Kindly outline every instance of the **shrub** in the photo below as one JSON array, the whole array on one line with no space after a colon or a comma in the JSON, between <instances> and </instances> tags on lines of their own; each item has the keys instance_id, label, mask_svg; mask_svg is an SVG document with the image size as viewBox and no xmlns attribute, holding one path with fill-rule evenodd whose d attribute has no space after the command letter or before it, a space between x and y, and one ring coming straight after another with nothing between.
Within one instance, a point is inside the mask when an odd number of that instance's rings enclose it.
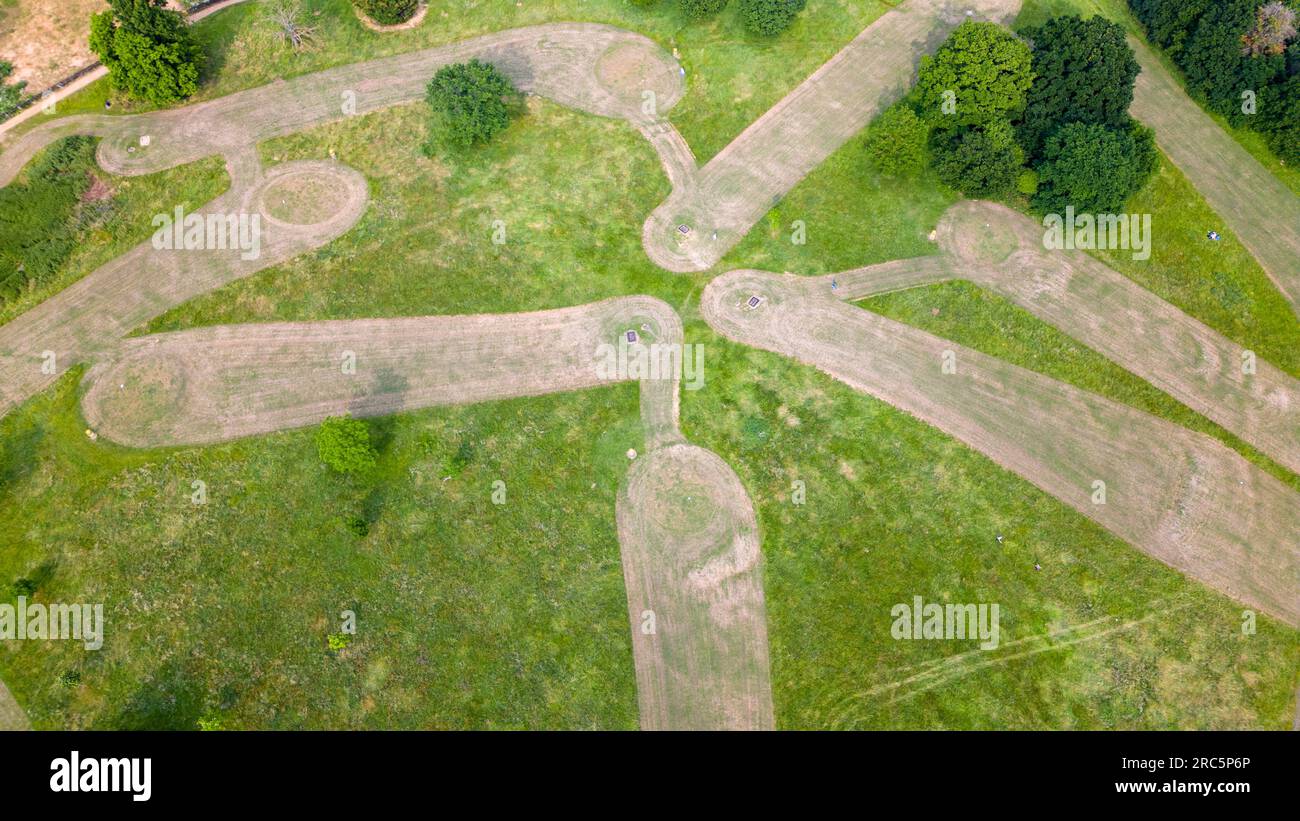
<instances>
[{"instance_id":1,"label":"shrub","mask_svg":"<svg viewBox=\"0 0 1300 821\"><path fill-rule=\"evenodd\" d=\"M870 124L866 132L865 145L868 160L875 169L887 175L904 175L918 170L924 164L926 153L926 143L929 133L929 126L905 103L897 103Z\"/></svg>"},{"instance_id":2,"label":"shrub","mask_svg":"<svg viewBox=\"0 0 1300 821\"><path fill-rule=\"evenodd\" d=\"M413 17L418 8L418 0L353 0L354 4L368 17L375 22L384 25L393 25L405 22Z\"/></svg>"},{"instance_id":3,"label":"shrub","mask_svg":"<svg viewBox=\"0 0 1300 821\"><path fill-rule=\"evenodd\" d=\"M1002 120L995 120L980 126L960 128L953 131L937 130L932 140L932 163L941 180L951 187L970 197L1002 197L1010 194L1014 189L1024 161L1023 151L1016 142L1010 124Z\"/></svg>"},{"instance_id":4,"label":"shrub","mask_svg":"<svg viewBox=\"0 0 1300 821\"><path fill-rule=\"evenodd\" d=\"M16 110L23 100L26 81L11 84L6 82L13 70L12 63L0 59L0 117L4 117Z\"/></svg>"},{"instance_id":5,"label":"shrub","mask_svg":"<svg viewBox=\"0 0 1300 821\"><path fill-rule=\"evenodd\" d=\"M62 686L70 688L77 686L82 680L81 674L77 671L73 670L66 670L59 675L58 680Z\"/></svg>"},{"instance_id":6,"label":"shrub","mask_svg":"<svg viewBox=\"0 0 1300 821\"><path fill-rule=\"evenodd\" d=\"M38 587L37 583L31 579L25 577L17 579L13 584L12 588L14 595L18 597L31 597L36 591Z\"/></svg>"},{"instance_id":7,"label":"shrub","mask_svg":"<svg viewBox=\"0 0 1300 821\"><path fill-rule=\"evenodd\" d=\"M757 34L769 36L777 34L787 29L793 22L795 18L806 6L806 0L740 0L740 13L743 24L750 31Z\"/></svg>"},{"instance_id":8,"label":"shrub","mask_svg":"<svg viewBox=\"0 0 1300 821\"><path fill-rule=\"evenodd\" d=\"M445 66L438 71L428 85L426 98L433 112L430 146L440 142L462 148L487 142L506 129L513 113L518 109L521 96L509 79L492 65L474 59L469 62Z\"/></svg>"},{"instance_id":9,"label":"shrub","mask_svg":"<svg viewBox=\"0 0 1300 821\"><path fill-rule=\"evenodd\" d=\"M0 190L0 303L17 296L28 283L42 281L57 272L75 247L76 235L73 223L80 197L89 185L89 171L93 164L94 141L88 137L81 136L67 138L47 148L33 163L24 183L12 183Z\"/></svg>"},{"instance_id":10,"label":"shrub","mask_svg":"<svg viewBox=\"0 0 1300 821\"><path fill-rule=\"evenodd\" d=\"M1064 126L1045 141L1045 161L1038 167L1039 187L1032 201L1039 213L1063 213L1068 205L1081 212L1112 213L1120 212L1131 195L1137 192L1156 169L1158 158L1151 131L1141 125L1119 130L1096 124L1071 123Z\"/></svg>"},{"instance_id":11,"label":"shrub","mask_svg":"<svg viewBox=\"0 0 1300 821\"><path fill-rule=\"evenodd\" d=\"M182 101L197 91L202 52L181 15L163 7L164 0L109 0L110 10L91 16L89 45L108 70L112 85L132 96L161 105Z\"/></svg>"},{"instance_id":12,"label":"shrub","mask_svg":"<svg viewBox=\"0 0 1300 821\"><path fill-rule=\"evenodd\" d=\"M727 5L727 0L677 0L679 10L687 17L693 20L698 20L713 16L722 10Z\"/></svg>"},{"instance_id":13,"label":"shrub","mask_svg":"<svg viewBox=\"0 0 1300 821\"><path fill-rule=\"evenodd\" d=\"M368 427L359 420L345 416L329 418L323 421L317 432L316 441L319 457L328 466L341 474L355 474L371 470L376 465L376 454L371 444Z\"/></svg>"},{"instance_id":14,"label":"shrub","mask_svg":"<svg viewBox=\"0 0 1300 821\"><path fill-rule=\"evenodd\" d=\"M916 91L921 113L928 119L937 120L945 116L944 104L949 92L955 95L957 124L976 125L1018 114L1025 106L1026 94L1033 80L1030 49L1027 44L997 24L981 22L966 22L956 28L934 55L922 57Z\"/></svg>"},{"instance_id":15,"label":"shrub","mask_svg":"<svg viewBox=\"0 0 1300 821\"><path fill-rule=\"evenodd\" d=\"M1019 193L1029 196L1034 195L1038 189L1038 175L1033 169L1025 169L1017 176L1016 189Z\"/></svg>"}]
</instances>

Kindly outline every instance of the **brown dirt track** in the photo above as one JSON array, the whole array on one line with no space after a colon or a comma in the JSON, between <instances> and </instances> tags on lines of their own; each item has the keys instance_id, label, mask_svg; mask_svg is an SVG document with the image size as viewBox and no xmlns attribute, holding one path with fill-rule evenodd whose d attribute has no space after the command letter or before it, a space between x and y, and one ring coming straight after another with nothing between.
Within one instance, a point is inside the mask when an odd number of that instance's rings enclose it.
<instances>
[{"instance_id":1,"label":"brown dirt track","mask_svg":"<svg viewBox=\"0 0 1300 821\"><path fill-rule=\"evenodd\" d=\"M834 298L823 278L808 279L743 270L720 276L706 288L700 306L706 320L718 332L736 341L790 356L938 427L1049 493L1148 554L1222 592L1295 626L1300 626L1300 603L1294 593L1300 585L1300 495L1213 439L1125 406L871 313ZM1106 504L1092 503L1094 479L1106 482ZM956 354L956 374L941 373L944 351ZM756 310L743 307L752 294L765 298Z\"/></svg>"},{"instance_id":2,"label":"brown dirt track","mask_svg":"<svg viewBox=\"0 0 1300 821\"><path fill-rule=\"evenodd\" d=\"M120 174L144 174L247 147L271 138L300 131L343 118L345 95L355 95L356 115L422 99L428 80L440 66L476 57L494 63L523 90L583 111L643 125L657 122L679 99L683 89L675 60L650 40L622 29L597 24L559 23L514 29L439 47L325 70L237 93L211 101L147 114L122 116L80 115L50 121L6 142L0 161L0 185L6 185L37 150L63 135L90 134L102 137L97 157L103 169ZM624 69L602 85L596 70L607 51L631 46L644 62L640 74ZM657 92L657 110L652 117L642 112L641 86ZM149 148L138 147L140 135L151 136Z\"/></svg>"},{"instance_id":3,"label":"brown dirt track","mask_svg":"<svg viewBox=\"0 0 1300 821\"><path fill-rule=\"evenodd\" d=\"M30 725L25 713L1 680L0 682L0 731L29 730Z\"/></svg>"},{"instance_id":4,"label":"brown dirt track","mask_svg":"<svg viewBox=\"0 0 1300 821\"><path fill-rule=\"evenodd\" d=\"M201 214L260 213L262 192L287 177L304 174L331 181L336 191L335 207L325 220L315 225L294 225L263 215L260 256L246 260L238 249L158 250L146 241L0 328L0 366L6 377L0 388L0 415L51 383L70 367L104 352L134 328L169 309L206 292L329 242L352 227L364 211L368 197L366 181L358 172L332 161L302 161L282 164L259 174L247 154L235 154L230 167L236 186L195 213ZM56 353L55 373L43 373L43 351Z\"/></svg>"},{"instance_id":5,"label":"brown dirt track","mask_svg":"<svg viewBox=\"0 0 1300 821\"><path fill-rule=\"evenodd\" d=\"M668 305L648 297L622 297L576 307L524 313L216 326L123 340L120 349L88 372L82 408L98 434L120 443L140 447L204 444L315 424L327 417L348 413L360 418L432 406L461 404L597 387L614 382L597 371L597 346L615 342L624 330L651 323L657 335L680 334L680 322ZM675 425L675 405L668 393L675 385L669 381L665 387L648 386L649 415L657 429ZM355 374L343 372L344 352L355 354Z\"/></svg>"},{"instance_id":6,"label":"brown dirt track","mask_svg":"<svg viewBox=\"0 0 1300 821\"><path fill-rule=\"evenodd\" d=\"M963 201L948 209L937 228L939 245L952 256L948 266L960 277L992 289L1229 430L1293 470L1300 473L1300 382L1258 357L1254 375L1242 373L1243 348L1082 251L1043 249L1043 226L1003 206L985 202Z\"/></svg>"}]
</instances>

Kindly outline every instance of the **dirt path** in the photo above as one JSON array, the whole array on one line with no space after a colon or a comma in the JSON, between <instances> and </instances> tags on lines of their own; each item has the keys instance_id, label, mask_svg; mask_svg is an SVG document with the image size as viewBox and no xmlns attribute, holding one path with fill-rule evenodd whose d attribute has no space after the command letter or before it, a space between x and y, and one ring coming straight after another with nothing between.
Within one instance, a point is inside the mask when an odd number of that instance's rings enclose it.
<instances>
[{"instance_id":1,"label":"dirt path","mask_svg":"<svg viewBox=\"0 0 1300 821\"><path fill-rule=\"evenodd\" d=\"M1158 146L1173 160L1210 205L1225 220L1300 315L1300 200L1223 130L1185 93L1147 45L1130 35L1129 42L1141 66L1130 111L1134 117L1154 129Z\"/></svg>"},{"instance_id":2,"label":"dirt path","mask_svg":"<svg viewBox=\"0 0 1300 821\"><path fill-rule=\"evenodd\" d=\"M995 291L1217 423L1292 470L1300 473L1300 382L1257 356L1250 360L1255 373L1246 373L1245 349L1080 250L1044 250L1042 225L1002 205L965 200L946 211L937 229L938 243L951 257L949 267L960 276Z\"/></svg>"},{"instance_id":3,"label":"dirt path","mask_svg":"<svg viewBox=\"0 0 1300 821\"><path fill-rule=\"evenodd\" d=\"M0 732L32 729L25 713L2 681L0 681Z\"/></svg>"},{"instance_id":4,"label":"dirt path","mask_svg":"<svg viewBox=\"0 0 1300 821\"><path fill-rule=\"evenodd\" d=\"M680 98L684 87L676 61L648 38L617 28L595 24L563 23L513 29L430 49L332 68L188 106L138 115L79 115L53 120L7 141L0 162L0 185L6 185L39 148L70 133L101 136L97 159L104 169L121 174L151 173L344 118L422 99L429 80L439 67L477 57L494 63L523 90L596 115L629 120L638 126L655 124ZM655 106L645 109L645 91L654 91ZM140 147L139 137L149 135L149 146Z\"/></svg>"},{"instance_id":5,"label":"dirt path","mask_svg":"<svg viewBox=\"0 0 1300 821\"><path fill-rule=\"evenodd\" d=\"M1300 602L1294 594L1300 582L1300 495L1213 439L1125 406L871 313L834 298L822 280L741 270L717 278L705 289L700 310L716 331L737 341L790 356L932 424L1016 473L1148 554L1222 592L1295 626L1300 626ZM945 361L956 369L944 374Z\"/></svg>"},{"instance_id":6,"label":"dirt path","mask_svg":"<svg viewBox=\"0 0 1300 821\"><path fill-rule=\"evenodd\" d=\"M970 0L958 4L945 0L906 0L874 22L831 59L748 128L681 186L675 182L672 194L649 217L643 227L643 244L649 257L661 267L678 272L701 271L713 266L782 196L905 91L912 81L920 57L936 49L955 26L968 17L1009 23L1020 9L1021 0Z\"/></svg>"},{"instance_id":7,"label":"dirt path","mask_svg":"<svg viewBox=\"0 0 1300 821\"><path fill-rule=\"evenodd\" d=\"M249 151L233 153L228 167L236 186L195 213L205 221L208 215L246 215L247 237L253 237L251 216L260 218L257 255L228 241L223 248L209 243L203 231L203 249L157 250L151 240L132 249L0 328L0 369L6 377L0 387L0 415L56 380L65 370L112 347L117 340L148 320L192 298L324 244L344 233L362 216L369 196L363 175L345 166L329 161L303 161L281 164L262 174ZM304 211L297 219L311 220L306 224L285 221L283 207L275 201L308 182L313 181L317 209Z\"/></svg>"},{"instance_id":8,"label":"dirt path","mask_svg":"<svg viewBox=\"0 0 1300 821\"><path fill-rule=\"evenodd\" d=\"M129 339L88 373L82 411L95 430L109 440L138 447L204 444L315 424L327 417L349 413L358 417L378 416L430 406L455 405L597 387L630 378L616 369L603 370L602 343L615 348L630 328L651 339L680 332L680 322L668 305L648 297L623 297L575 307L524 313L216 326ZM662 389L646 388L654 429L675 428L675 392L670 379Z\"/></svg>"}]
</instances>

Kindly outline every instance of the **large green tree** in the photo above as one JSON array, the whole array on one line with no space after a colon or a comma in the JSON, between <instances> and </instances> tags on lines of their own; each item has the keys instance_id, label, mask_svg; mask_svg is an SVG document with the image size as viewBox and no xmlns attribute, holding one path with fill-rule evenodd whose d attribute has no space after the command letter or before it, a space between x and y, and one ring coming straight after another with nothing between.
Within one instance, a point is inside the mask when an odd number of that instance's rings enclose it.
<instances>
[{"instance_id":1,"label":"large green tree","mask_svg":"<svg viewBox=\"0 0 1300 821\"><path fill-rule=\"evenodd\" d=\"M1139 67L1121 26L1097 16L1083 20L1075 16L1063 16L1051 19L1041 26L1022 32L1031 41L1034 78L1017 131L1021 144L1031 158L1039 156L1045 137L1065 124L1071 122L1094 123L1122 129L1130 124L1128 112Z\"/></svg>"},{"instance_id":2,"label":"large green tree","mask_svg":"<svg viewBox=\"0 0 1300 821\"><path fill-rule=\"evenodd\" d=\"M1032 200L1034 208L1041 213L1063 213L1067 206L1073 206L1076 211L1092 213L1119 213L1131 195L1137 192L1156 169L1158 158L1151 131L1137 124L1127 129L1117 129L1098 124L1069 123L1047 138L1044 149L1044 160L1038 167L1038 189Z\"/></svg>"},{"instance_id":3,"label":"large green tree","mask_svg":"<svg viewBox=\"0 0 1300 821\"><path fill-rule=\"evenodd\" d=\"M922 116L933 121L948 119L961 125L976 125L1002 118L1014 117L1022 111L1033 79L1031 51L1026 43L1001 26L985 22L966 22L955 29L934 55L922 57L915 94Z\"/></svg>"},{"instance_id":4,"label":"large green tree","mask_svg":"<svg viewBox=\"0 0 1300 821\"><path fill-rule=\"evenodd\" d=\"M452 64L439 69L427 87L427 100L433 111L431 147L440 143L462 148L487 142L506 129L512 116L518 109L521 96L510 80L491 64L472 59L467 63Z\"/></svg>"},{"instance_id":5,"label":"large green tree","mask_svg":"<svg viewBox=\"0 0 1300 821\"><path fill-rule=\"evenodd\" d=\"M1270 146L1277 155L1289 163L1300 164L1300 74L1289 77L1285 82L1269 86L1261 97L1259 103L1257 128L1265 134Z\"/></svg>"},{"instance_id":6,"label":"large green tree","mask_svg":"<svg viewBox=\"0 0 1300 821\"><path fill-rule=\"evenodd\" d=\"M182 100L197 92L202 52L181 15L164 7L164 0L109 0L110 9L91 17L89 45L108 69L112 85L133 97L164 105Z\"/></svg>"},{"instance_id":7,"label":"large green tree","mask_svg":"<svg viewBox=\"0 0 1300 821\"><path fill-rule=\"evenodd\" d=\"M1205 11L1177 60L1186 75L1189 89L1212 109L1239 125L1246 121L1242 108L1242 94L1249 91L1257 95L1274 80L1282 77L1286 59L1280 54L1252 56L1243 52L1243 38L1255 23L1258 0L1219 0Z\"/></svg>"}]
</instances>

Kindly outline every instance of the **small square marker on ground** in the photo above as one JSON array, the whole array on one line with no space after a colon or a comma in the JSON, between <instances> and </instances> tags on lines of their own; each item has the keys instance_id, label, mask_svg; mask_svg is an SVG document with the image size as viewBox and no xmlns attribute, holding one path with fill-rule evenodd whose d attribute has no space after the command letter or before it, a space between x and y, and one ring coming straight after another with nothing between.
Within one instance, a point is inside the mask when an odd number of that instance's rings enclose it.
<instances>
[{"instance_id":1,"label":"small square marker on ground","mask_svg":"<svg viewBox=\"0 0 1300 821\"><path fill-rule=\"evenodd\" d=\"M752 295L747 302L748 308L752 309L757 307L762 302L762 298L757 295Z\"/></svg>"},{"instance_id":2,"label":"small square marker on ground","mask_svg":"<svg viewBox=\"0 0 1300 821\"><path fill-rule=\"evenodd\" d=\"M141 135L139 139L139 143L141 147L145 147L149 146L151 139L150 135Z\"/></svg>"},{"instance_id":3,"label":"small square marker on ground","mask_svg":"<svg viewBox=\"0 0 1300 821\"><path fill-rule=\"evenodd\" d=\"M690 226L683 224L678 224L677 229L680 233L684 235L689 234L691 230Z\"/></svg>"},{"instance_id":4,"label":"small square marker on ground","mask_svg":"<svg viewBox=\"0 0 1300 821\"><path fill-rule=\"evenodd\" d=\"M628 330L626 333L626 338L628 343L636 343L638 339L637 334L635 330Z\"/></svg>"}]
</instances>

